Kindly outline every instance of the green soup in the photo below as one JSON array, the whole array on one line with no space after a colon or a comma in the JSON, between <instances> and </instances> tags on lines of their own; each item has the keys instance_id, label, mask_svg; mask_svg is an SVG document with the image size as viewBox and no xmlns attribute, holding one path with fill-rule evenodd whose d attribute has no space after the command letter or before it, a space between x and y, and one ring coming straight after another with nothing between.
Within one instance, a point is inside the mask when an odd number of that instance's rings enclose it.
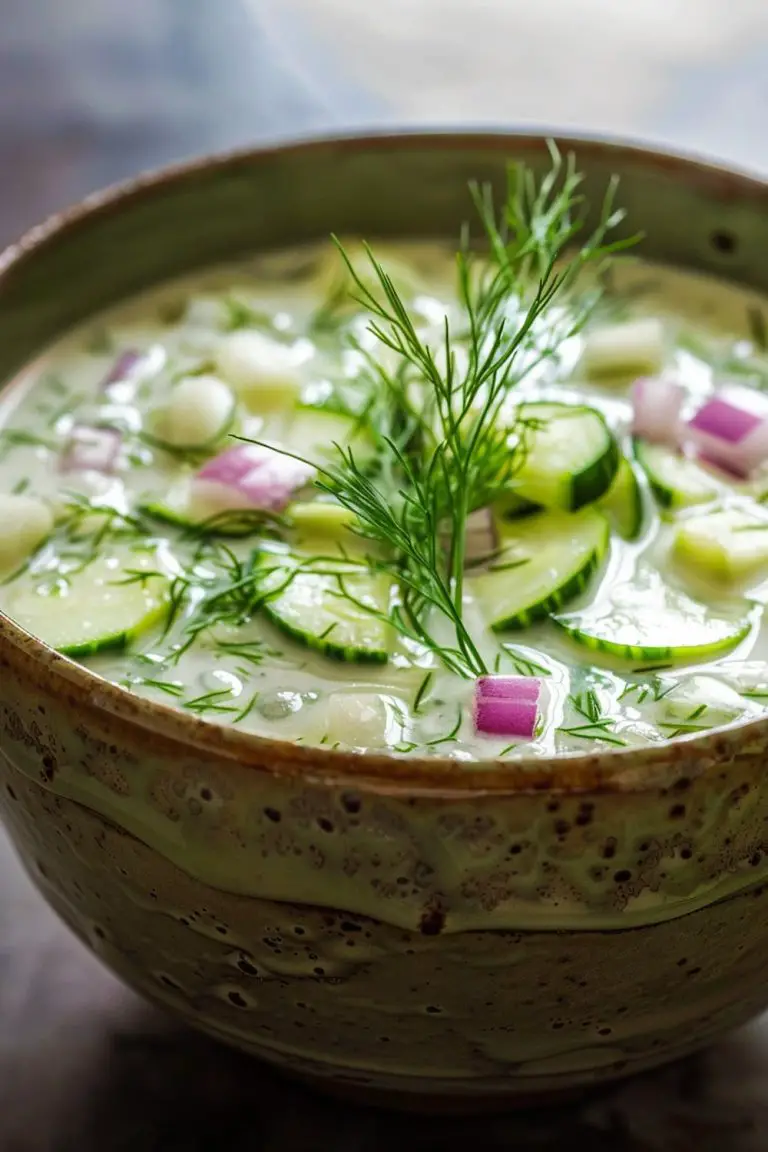
<instances>
[{"instance_id":1,"label":"green soup","mask_svg":"<svg viewBox=\"0 0 768 1152\"><path fill-rule=\"evenodd\" d=\"M0 607L24 627L99 675L139 695L220 724L303 744L464 759L561 754L677 739L761 714L768 697L765 603L768 596L768 469L759 457L735 468L681 443L674 421L684 430L713 397L748 414L757 429L768 412L768 365L760 299L722 283L622 256L599 278L586 269L524 324L537 274L510 283L489 317L467 309L466 292L493 274L493 260L472 260L463 290L453 247L436 243L375 246L384 281L356 241L345 246L361 279L355 286L334 244L254 258L148 293L60 340L8 390L0 416ZM482 676L504 684L536 681L535 718L527 732L482 723L476 697ZM644 433L638 377L656 383L645 413L657 430ZM658 420L675 395L681 408L665 433ZM406 327L390 325L393 302L406 310ZM479 386L465 404L460 389L472 373ZM366 288L386 314L375 316ZM493 376L493 355L508 359Z\"/></svg>"}]
</instances>

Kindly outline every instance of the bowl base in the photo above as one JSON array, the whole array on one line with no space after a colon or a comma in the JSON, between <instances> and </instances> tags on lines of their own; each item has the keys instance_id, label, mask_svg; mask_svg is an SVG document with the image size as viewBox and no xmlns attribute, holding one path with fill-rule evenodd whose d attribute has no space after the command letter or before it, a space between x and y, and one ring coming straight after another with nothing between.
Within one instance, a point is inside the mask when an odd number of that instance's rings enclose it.
<instances>
[{"instance_id":1,"label":"bowl base","mask_svg":"<svg viewBox=\"0 0 768 1152\"><path fill-rule=\"evenodd\" d=\"M600 1092L595 1086L562 1088L544 1092L514 1093L493 1092L473 1094L445 1094L383 1088L346 1082L299 1072L283 1066L281 1072L287 1079L301 1083L322 1095L353 1105L405 1113L438 1116L468 1116L479 1114L531 1111L545 1107L582 1103Z\"/></svg>"}]
</instances>

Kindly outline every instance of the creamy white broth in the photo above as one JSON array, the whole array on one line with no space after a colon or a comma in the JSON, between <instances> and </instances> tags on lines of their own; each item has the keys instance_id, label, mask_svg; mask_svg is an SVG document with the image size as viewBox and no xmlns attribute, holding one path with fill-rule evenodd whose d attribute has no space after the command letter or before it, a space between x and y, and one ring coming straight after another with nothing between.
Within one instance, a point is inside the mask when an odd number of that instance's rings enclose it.
<instances>
[{"instance_id":1,"label":"creamy white broth","mask_svg":"<svg viewBox=\"0 0 768 1152\"><path fill-rule=\"evenodd\" d=\"M760 575L749 585L718 585L672 563L669 551L675 523L661 514L638 467L645 523L639 539L628 543L612 532L607 556L582 591L561 608L566 613L601 602L623 581L639 586L645 573L658 571L673 589L748 620L749 633L718 660L653 670L654 661L630 662L579 646L549 622L492 635L468 586L464 615L490 669L540 677L543 685L537 732L531 741L476 734L472 715L473 682L446 671L434 654L395 637L387 665L336 660L294 641L256 611L250 621L204 633L179 657L175 656L196 601L188 599L168 633L161 618L124 648L78 656L94 672L136 693L216 722L291 741L413 754L450 755L463 760L563 753L655 742L759 714L768 700L768 651L762 606L768 598L768 581ZM25 492L57 506L79 497L133 516L140 505L167 496L207 455L170 454L152 442L152 412L167 399L179 375L208 371L225 334L233 325L269 333L300 377L304 403L323 403L340 379L351 389L364 358L345 344L350 331L370 350L378 349L362 312L339 329L325 304L334 294L339 257L331 245L262 257L148 293L74 332L51 349L7 392L0 415L0 493ZM590 320L591 328L640 315L662 318L671 345L664 369L686 386L690 410L717 389L750 387L750 406L768 412L768 399L750 385L768 383L768 358L755 342L754 318L764 306L762 299L714 280L635 262L615 265L611 287ZM577 336L515 389L515 398L586 404L602 412L628 452L628 379L587 380L580 368L583 340ZM377 256L386 268L404 269L411 305L423 329L438 336L444 315L457 318L453 252L447 246L377 245ZM105 547L133 571L136 556L152 555L151 567L173 576L190 562L197 540L181 529L141 514L141 530ZM113 476L90 470L61 472L58 462L74 425L115 426L123 435L121 465ZM22 571L5 580L2 603L11 615L19 587L57 593L62 612L78 611L66 597L73 561L58 545L43 543ZM241 403L236 431L245 437L280 442L290 424L283 409L258 411ZM104 391L103 383L120 355L129 349L148 354L143 374ZM233 557L244 561L260 540L259 534L225 540ZM594 725L578 710L586 692L599 703L599 721ZM224 439L208 455L228 447Z\"/></svg>"}]
</instances>

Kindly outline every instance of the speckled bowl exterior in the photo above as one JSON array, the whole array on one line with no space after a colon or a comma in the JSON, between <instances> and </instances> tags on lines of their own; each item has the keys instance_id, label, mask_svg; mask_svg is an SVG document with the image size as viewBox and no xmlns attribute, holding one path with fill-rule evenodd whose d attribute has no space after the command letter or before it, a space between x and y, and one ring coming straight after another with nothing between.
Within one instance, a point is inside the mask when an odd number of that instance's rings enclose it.
<instances>
[{"instance_id":1,"label":"speckled bowl exterior","mask_svg":"<svg viewBox=\"0 0 768 1152\"><path fill-rule=\"evenodd\" d=\"M511 765L364 757L264 740L134 698L57 655L0 615L0 810L23 861L49 902L77 934L134 987L202 1030L331 1088L414 1106L469 1107L522 1101L627 1075L698 1048L768 1006L768 778L768 720L662 746ZM545 142L534 137L430 134L316 142L204 162L108 192L32 232L0 261L0 378L7 381L57 333L103 306L162 279L251 251L337 232L368 236L454 236L469 213L468 180L502 181L510 157L546 164ZM689 161L607 143L573 141L589 195L596 201L611 174L618 171L632 226L646 231L645 254L768 290L768 190L761 182Z\"/></svg>"}]
</instances>

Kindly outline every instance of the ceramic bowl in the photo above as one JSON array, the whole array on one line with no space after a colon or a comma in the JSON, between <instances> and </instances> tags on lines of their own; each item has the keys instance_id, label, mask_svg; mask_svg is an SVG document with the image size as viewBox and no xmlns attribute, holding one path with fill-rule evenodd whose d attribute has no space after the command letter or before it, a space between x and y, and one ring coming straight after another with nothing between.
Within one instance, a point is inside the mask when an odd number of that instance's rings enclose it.
<instances>
[{"instance_id":1,"label":"ceramic bowl","mask_svg":"<svg viewBox=\"0 0 768 1152\"><path fill-rule=\"evenodd\" d=\"M452 760L400 760L292 746L225 729L129 695L51 651L0 615L0 809L17 850L41 891L71 929L129 984L199 1029L332 1089L417 1107L465 1108L522 1101L627 1075L694 1050L768 1006L768 720L668 745L468 770ZM468 180L502 181L510 157L546 165L545 141L527 136L431 134L321 141L204 161L106 192L33 231L3 256L0 271L0 379L8 380L58 332L109 303L167 277L262 248L341 232L377 236L455 236L470 210ZM768 290L768 189L755 179L650 151L581 140L571 142L595 201L615 171L633 228L646 232L645 255Z\"/></svg>"}]
</instances>

